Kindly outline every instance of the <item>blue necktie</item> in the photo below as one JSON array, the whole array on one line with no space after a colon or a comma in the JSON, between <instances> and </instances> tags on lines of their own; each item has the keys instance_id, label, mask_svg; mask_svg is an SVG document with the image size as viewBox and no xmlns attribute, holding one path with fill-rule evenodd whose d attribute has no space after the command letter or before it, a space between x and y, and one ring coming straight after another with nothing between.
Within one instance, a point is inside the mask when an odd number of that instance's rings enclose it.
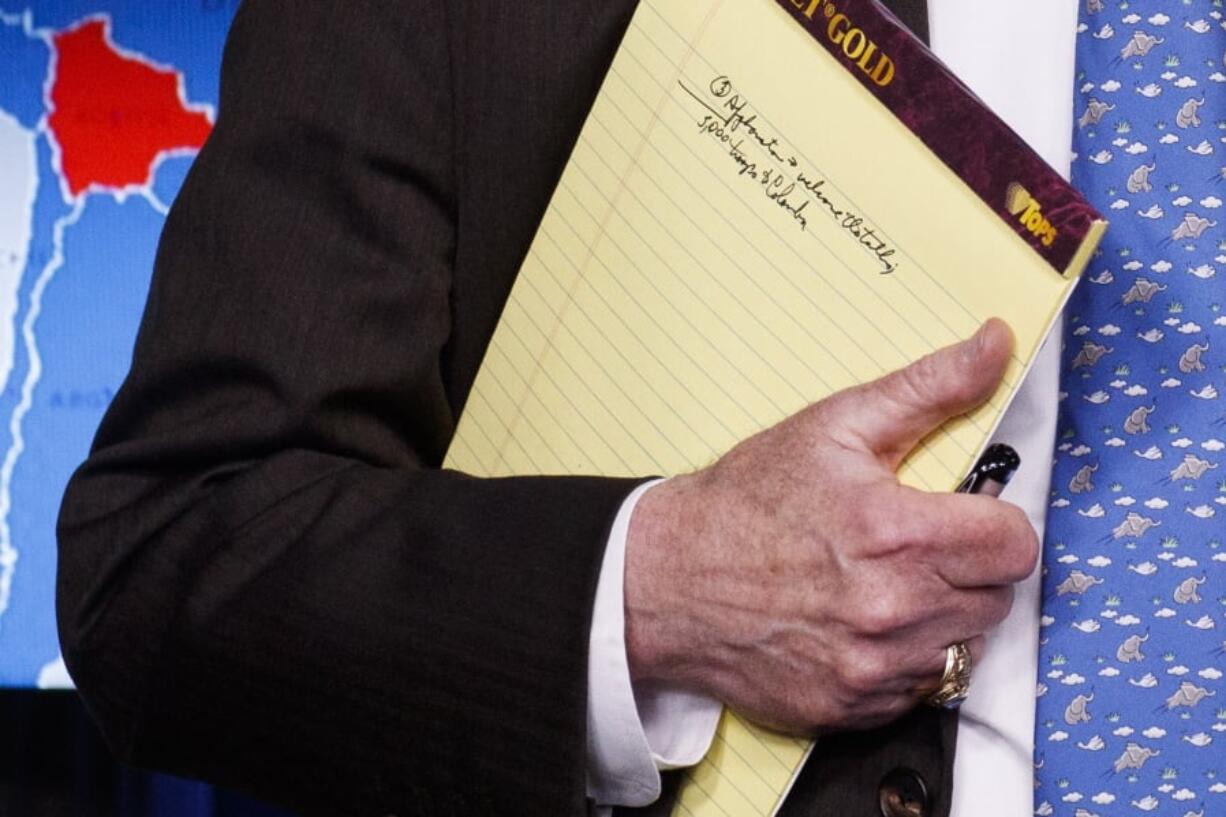
<instances>
[{"instance_id":1,"label":"blue necktie","mask_svg":"<svg viewBox=\"0 0 1226 817\"><path fill-rule=\"evenodd\" d=\"M1073 182L1112 222L1107 238L1068 307L1064 338L1058 435L1044 554L1035 757L1037 815L1122 815L1226 815L1226 453L1226 285L1226 31L1221 3L1213 0L1084 1L1078 37Z\"/></svg>"}]
</instances>

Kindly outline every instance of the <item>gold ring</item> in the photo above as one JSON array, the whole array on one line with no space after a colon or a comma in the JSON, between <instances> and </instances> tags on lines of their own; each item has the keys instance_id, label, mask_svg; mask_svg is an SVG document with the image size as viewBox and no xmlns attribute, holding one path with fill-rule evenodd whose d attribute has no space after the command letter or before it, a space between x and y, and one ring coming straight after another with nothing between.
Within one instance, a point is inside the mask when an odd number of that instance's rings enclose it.
<instances>
[{"instance_id":1,"label":"gold ring","mask_svg":"<svg viewBox=\"0 0 1226 817\"><path fill-rule=\"evenodd\" d=\"M965 642L959 642L947 647L945 667L937 689L924 698L924 703L930 706L947 709L957 709L969 694L972 666L971 654Z\"/></svg>"}]
</instances>

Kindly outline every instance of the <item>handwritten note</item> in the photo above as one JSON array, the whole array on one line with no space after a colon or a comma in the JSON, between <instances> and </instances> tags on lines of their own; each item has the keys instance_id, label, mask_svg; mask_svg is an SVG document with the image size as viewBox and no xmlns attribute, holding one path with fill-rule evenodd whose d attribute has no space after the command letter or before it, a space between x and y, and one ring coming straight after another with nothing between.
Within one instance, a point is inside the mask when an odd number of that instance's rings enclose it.
<instances>
[{"instance_id":1,"label":"handwritten note","mask_svg":"<svg viewBox=\"0 0 1226 817\"><path fill-rule=\"evenodd\" d=\"M748 436L834 391L872 379L971 333L990 315L1008 319L1019 342L1004 384L989 404L931 434L902 466L900 479L925 490L950 491L973 464L1072 286L1049 267L771 0L695 3L643 0L580 137L505 308L452 446L447 466L480 475L543 474L667 475L700 468ZM808 749L808 742L769 734L729 711L707 759L692 771L677 808L683 815L771 815Z\"/></svg>"},{"instance_id":2,"label":"handwritten note","mask_svg":"<svg viewBox=\"0 0 1226 817\"><path fill-rule=\"evenodd\" d=\"M763 127L757 113L727 75L721 75L714 78L703 92L692 89L682 80L679 87L701 106L698 130L728 148L727 153L739 176L758 183L766 197L778 207L790 214L801 230L808 229L808 206L814 204L875 255L882 265L882 273L893 273L898 267L892 259L896 251L849 205L837 203L826 190L828 180L815 171L805 169L801 159L784 148L779 137Z\"/></svg>"}]
</instances>

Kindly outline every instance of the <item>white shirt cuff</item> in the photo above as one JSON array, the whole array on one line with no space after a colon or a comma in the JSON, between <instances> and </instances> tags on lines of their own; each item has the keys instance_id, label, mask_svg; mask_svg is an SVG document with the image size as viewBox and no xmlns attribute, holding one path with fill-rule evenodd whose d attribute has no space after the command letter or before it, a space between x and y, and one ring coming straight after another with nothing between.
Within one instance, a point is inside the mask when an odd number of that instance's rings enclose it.
<instances>
[{"instance_id":1,"label":"white shirt cuff","mask_svg":"<svg viewBox=\"0 0 1226 817\"><path fill-rule=\"evenodd\" d=\"M598 582L590 640L588 702L587 770L587 794L596 804L638 807L652 804L662 792L659 771L690 766L701 760L709 748L723 707L718 701L702 694L658 684L641 684L636 687L631 684L625 643L624 588L625 552L631 517L639 498L660 480L642 484L625 499L612 526Z\"/></svg>"}]
</instances>

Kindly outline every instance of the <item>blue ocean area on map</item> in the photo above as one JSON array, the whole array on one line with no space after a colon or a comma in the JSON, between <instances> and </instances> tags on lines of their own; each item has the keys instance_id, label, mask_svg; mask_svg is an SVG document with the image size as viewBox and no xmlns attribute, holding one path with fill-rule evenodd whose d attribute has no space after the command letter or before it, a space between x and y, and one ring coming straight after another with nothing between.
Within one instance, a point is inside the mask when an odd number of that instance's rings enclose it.
<instances>
[{"instance_id":1,"label":"blue ocean area on map","mask_svg":"<svg viewBox=\"0 0 1226 817\"><path fill-rule=\"evenodd\" d=\"M33 403L23 425L27 448L43 455L20 459L14 473L10 522L15 530L27 531L22 541L21 568L37 576L54 575L55 523L60 497L43 488L50 485L63 486L86 452L104 410L129 367L135 324L145 300L154 253L163 220L145 200L132 198L123 204L101 196L88 204L79 221L66 232L63 265L44 292L38 335L43 371ZM3 627L20 634L15 646L0 641L7 667L18 678L35 679L40 668L55 659L53 621L45 614L46 588L25 588L17 581ZM125 236L122 246L111 240L117 233Z\"/></svg>"},{"instance_id":2,"label":"blue ocean area on map","mask_svg":"<svg viewBox=\"0 0 1226 817\"><path fill-rule=\"evenodd\" d=\"M166 203L172 202L177 196L194 161L194 157L173 157L162 161L158 167L152 188L157 199Z\"/></svg>"},{"instance_id":3,"label":"blue ocean area on map","mask_svg":"<svg viewBox=\"0 0 1226 817\"><path fill-rule=\"evenodd\" d=\"M31 229L24 267L7 284L18 299L13 323L12 367L0 393L0 457L17 455L9 484L8 541L16 555L7 607L0 603L0 686L34 686L43 681L62 685L66 679L55 669L59 654L53 605L56 558L55 520L67 478L85 457L100 420L126 374L164 220L161 210L178 195L195 156L176 153L158 159L146 193L128 190L121 196L106 189L88 192L74 202L65 200L67 187L52 159L50 135L41 132L35 140L37 187L29 217ZM105 13L110 18L110 40L121 53L182 73L187 104L217 106L218 72L225 36L239 0L200 0L190 3L151 3L145 0L44 0L29 6L0 1L0 108L15 117L23 128L34 130L46 115L44 93L52 54L38 32L54 33ZM0 156L0 179L8 170L2 163L14 157ZM33 37L26 30L26 9ZM53 263L59 250L63 264Z\"/></svg>"},{"instance_id":4,"label":"blue ocean area on map","mask_svg":"<svg viewBox=\"0 0 1226 817\"><path fill-rule=\"evenodd\" d=\"M40 538L43 531L24 527L24 521L32 510L15 505L10 508L8 524L20 554L8 609L0 620L0 684L24 686L35 683L40 668L55 658L54 618L45 609L53 591L54 567L54 547L27 545L27 537ZM6 418L0 439L4 452L12 446L11 424L6 419L13 417L21 396L21 388L29 373L30 359L20 331L28 316L32 290L39 275L54 256L54 223L68 215L70 208L62 198L57 184L41 184L34 205L33 231L27 265L20 283L17 314L15 318L14 359L8 382L0 398L0 417ZM53 444L44 451L34 451L32 456L17 461L11 494L51 494L51 484L39 479L39 464L53 458L62 447ZM55 180L49 143L44 136L36 142L39 179ZM27 439L32 428L22 426ZM45 503L51 498L45 495L36 505ZM28 490L27 481L33 481L34 491Z\"/></svg>"},{"instance_id":5,"label":"blue ocean area on map","mask_svg":"<svg viewBox=\"0 0 1226 817\"><path fill-rule=\"evenodd\" d=\"M0 25L0 78L0 108L16 118L23 127L33 130L44 112L43 90L51 53L44 43L31 39L17 26Z\"/></svg>"}]
</instances>

